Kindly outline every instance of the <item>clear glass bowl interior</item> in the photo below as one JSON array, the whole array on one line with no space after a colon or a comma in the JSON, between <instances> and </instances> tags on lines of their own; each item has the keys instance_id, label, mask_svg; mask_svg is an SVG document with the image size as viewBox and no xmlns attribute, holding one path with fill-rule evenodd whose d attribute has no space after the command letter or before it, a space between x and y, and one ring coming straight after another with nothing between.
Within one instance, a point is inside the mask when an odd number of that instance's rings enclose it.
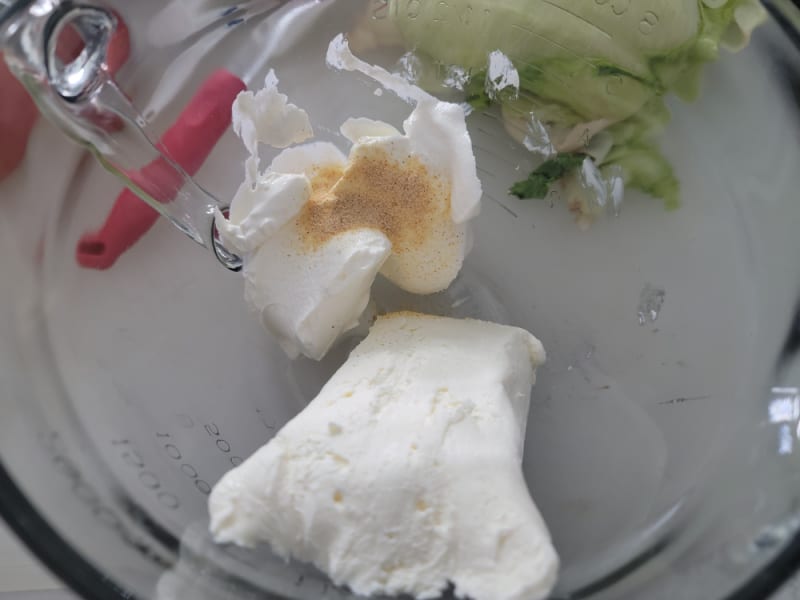
<instances>
[{"instance_id":1,"label":"clear glass bowl interior","mask_svg":"<svg viewBox=\"0 0 800 600\"><path fill-rule=\"evenodd\" d=\"M629 191L622 214L579 232L564 205L513 199L505 190L532 167L531 155L505 135L493 110L470 115L469 124L485 194L473 250L460 277L448 291L426 299L403 295L379 280L373 293L379 310L407 309L496 320L525 327L542 339L550 356L534 389L523 465L530 489L552 532L564 565L555 598L760 598L785 575L798 552L798 391L800 366L791 350L800 281L798 97L800 60L791 24L797 9L780 4L747 50L708 67L701 98L693 104L670 101L673 119L661 141L681 180L683 207L667 213L656 200ZM212 545L207 534L207 494L219 477L263 444L309 401L358 340L356 333L321 362L289 361L243 306L241 278L219 266L210 255L162 221L108 271L83 270L74 260L75 245L82 234L100 226L121 185L94 160L43 126L36 131L24 169L2 187L2 266L0 447L2 459L0 506L4 515L53 570L88 597L193 598L350 598L309 566L283 563L264 548L254 552ZM309 111L319 139L344 144L337 127L348 116L367 116L401 124L410 107L358 75L333 72L323 62L328 41L383 2L226 3L193 1L119 3L115 8L131 31L132 53L116 80L155 132L165 130L203 78L223 66L256 88L273 67L291 100ZM245 154L237 138L226 133L195 180L218 198L230 198L242 177ZM391 48L364 57L390 67L400 54ZM664 299L656 315L648 313L647 294Z\"/></svg>"}]
</instances>

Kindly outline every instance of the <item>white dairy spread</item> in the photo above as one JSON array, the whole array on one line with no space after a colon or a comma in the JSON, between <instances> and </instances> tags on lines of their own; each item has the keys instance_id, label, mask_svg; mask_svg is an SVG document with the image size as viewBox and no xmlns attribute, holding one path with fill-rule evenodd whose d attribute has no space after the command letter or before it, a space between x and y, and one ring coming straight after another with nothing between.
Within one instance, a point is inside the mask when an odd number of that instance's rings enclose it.
<instances>
[{"instance_id":1,"label":"white dairy spread","mask_svg":"<svg viewBox=\"0 0 800 600\"><path fill-rule=\"evenodd\" d=\"M259 142L279 148L283 148L305 141L313 136L313 130L307 113L293 104L289 103L287 96L278 92L278 78L271 69L266 76L264 88L256 93L245 91L238 95L232 106L232 124L234 131L241 139L251 155L257 155L257 146Z\"/></svg>"},{"instance_id":2,"label":"white dairy spread","mask_svg":"<svg viewBox=\"0 0 800 600\"><path fill-rule=\"evenodd\" d=\"M311 403L260 450L228 474L214 487L209 501L212 534L217 542L251 546L266 541L278 555L313 563L337 584L349 586L356 594L410 594L418 598L436 598L452 582L457 596L480 600L534 600L545 598L555 583L559 563L544 522L528 492L520 470L530 391L545 354L539 341L523 329L477 321L399 313L379 318L367 337Z\"/></svg>"},{"instance_id":3,"label":"white dairy spread","mask_svg":"<svg viewBox=\"0 0 800 600\"><path fill-rule=\"evenodd\" d=\"M361 72L407 101L417 102L417 107L427 106L427 114L432 116L427 119L418 116L414 129L417 134L417 146L437 168L449 173L452 190L452 216L455 223L463 223L479 214L482 189L477 173L471 139L466 127L464 106L437 101L433 96L399 76L355 57L350 50L344 36L340 34L330 43L326 58L329 65L340 70ZM407 121L406 130L410 137L414 134L408 130L408 124L414 116L413 112L411 118Z\"/></svg>"},{"instance_id":4,"label":"white dairy spread","mask_svg":"<svg viewBox=\"0 0 800 600\"><path fill-rule=\"evenodd\" d=\"M332 41L326 58L335 69L358 70L417 104L399 131L388 123L362 118L348 119L341 127L342 135L352 144L347 157L332 143L312 143L285 149L263 173L259 172L258 141L280 147L306 139L311 131L307 115L277 91L277 79L271 71L263 91L241 93L234 107L234 128L250 151L245 180L233 199L227 219L217 214L217 227L224 245L244 258L245 299L291 358L302 354L320 360L342 334L356 326L368 302L371 285L379 272L407 292L427 294L445 290L458 274L472 243L468 221L478 214L482 192L462 107L442 102L384 70L354 58L341 35Z\"/></svg>"}]
</instances>

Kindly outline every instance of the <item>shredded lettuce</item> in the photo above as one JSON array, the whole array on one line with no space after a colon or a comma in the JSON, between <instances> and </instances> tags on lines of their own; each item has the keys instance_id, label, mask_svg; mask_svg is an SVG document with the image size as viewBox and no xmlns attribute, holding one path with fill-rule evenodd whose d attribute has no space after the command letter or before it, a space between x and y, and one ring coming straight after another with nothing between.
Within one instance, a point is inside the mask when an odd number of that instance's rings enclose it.
<instances>
[{"instance_id":1,"label":"shredded lettuce","mask_svg":"<svg viewBox=\"0 0 800 600\"><path fill-rule=\"evenodd\" d=\"M472 75L464 89L466 101L479 110L499 103L506 130L522 143L533 120L545 127L558 154L548 159L526 179L511 187L511 192L522 197L541 197L555 180L580 167L576 157L590 155L602 171L613 165L621 166L626 186L638 189L663 200L669 209L679 205L679 186L673 170L652 139L670 120L663 98L669 92L689 101L698 96L703 65L718 58L721 46L736 51L747 45L752 30L767 17L758 0L636 0L618 6L628 6L624 11L614 10L614 3L579 0L450 0L446 3L391 0L389 12L407 47L437 65L457 65ZM486 88L487 55L497 49L511 59L521 78L519 92L492 97ZM593 138L603 133L605 146L600 155L589 151Z\"/></svg>"},{"instance_id":2,"label":"shredded lettuce","mask_svg":"<svg viewBox=\"0 0 800 600\"><path fill-rule=\"evenodd\" d=\"M510 193L521 199L542 199L547 196L550 186L581 165L587 155L576 153L564 153L546 161L531 173L526 180L519 181L510 188Z\"/></svg>"},{"instance_id":3,"label":"shredded lettuce","mask_svg":"<svg viewBox=\"0 0 800 600\"><path fill-rule=\"evenodd\" d=\"M654 143L643 140L635 140L615 147L609 153L601 166L605 168L611 165L617 165L622 168L624 181L627 186L640 190L653 197L662 199L666 208L670 210L678 209L680 202L680 185L671 165Z\"/></svg>"}]
</instances>

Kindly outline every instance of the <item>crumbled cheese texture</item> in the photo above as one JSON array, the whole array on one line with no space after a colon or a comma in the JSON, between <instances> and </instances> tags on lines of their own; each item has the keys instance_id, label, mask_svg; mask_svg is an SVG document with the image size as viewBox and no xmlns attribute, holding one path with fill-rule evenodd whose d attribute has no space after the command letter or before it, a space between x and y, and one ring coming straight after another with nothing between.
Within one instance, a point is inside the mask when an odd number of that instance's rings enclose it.
<instances>
[{"instance_id":1,"label":"crumbled cheese texture","mask_svg":"<svg viewBox=\"0 0 800 600\"><path fill-rule=\"evenodd\" d=\"M462 107L440 101L386 71L353 58L343 38L333 40L327 58L333 68L361 71L389 89L403 91L415 107L399 131L389 123L363 118L350 118L341 125L342 134L350 143L349 156L328 142L313 142L284 149L263 173L259 169L258 142L280 147L305 140L311 133L308 116L277 90L277 79L271 71L263 91L242 93L234 106L234 127L251 154L245 169L245 180L232 201L227 219L220 212L215 219L222 243L243 257L246 301L291 358L301 355L320 360L343 333L355 327L368 303L373 281L379 272L401 288L412 293L429 294L445 290L456 277L471 246L470 220L478 214L482 192Z\"/></svg>"},{"instance_id":2,"label":"crumbled cheese texture","mask_svg":"<svg viewBox=\"0 0 800 600\"><path fill-rule=\"evenodd\" d=\"M217 542L252 546L265 541L279 555L315 564L337 584L349 586L356 594L409 594L417 598L436 598L452 583L457 596L480 600L536 600L546 597L554 585L559 564L548 531L529 494L520 468L531 387L546 355L539 341L523 329L478 321L397 313L379 318L368 335L307 408L285 426L271 441L220 481L210 495L211 532Z\"/></svg>"}]
</instances>

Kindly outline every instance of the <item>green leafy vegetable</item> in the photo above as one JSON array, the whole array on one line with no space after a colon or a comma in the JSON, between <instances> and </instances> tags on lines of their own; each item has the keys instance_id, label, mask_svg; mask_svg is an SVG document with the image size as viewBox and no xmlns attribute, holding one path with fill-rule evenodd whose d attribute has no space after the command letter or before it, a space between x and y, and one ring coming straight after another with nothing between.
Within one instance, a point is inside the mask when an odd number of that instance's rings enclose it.
<instances>
[{"instance_id":1,"label":"green leafy vegetable","mask_svg":"<svg viewBox=\"0 0 800 600\"><path fill-rule=\"evenodd\" d=\"M670 210L678 208L680 204L680 187L671 165L661 153L654 143L646 141L634 141L622 146L612 149L605 159L605 166L615 164L622 167L625 181L628 186L641 190L653 197L662 199L666 208Z\"/></svg>"},{"instance_id":2,"label":"green leafy vegetable","mask_svg":"<svg viewBox=\"0 0 800 600\"><path fill-rule=\"evenodd\" d=\"M663 199L668 208L678 206L679 186L671 167L651 139L670 119L663 97L670 92L687 101L697 97L702 66L718 57L721 46L735 51L747 46L752 30L766 19L766 12L758 0L632 0L620 11L614 3L585 0L457 0L411 3L402 0L389 0L389 13L407 47L437 64L456 65L474 74L465 91L466 101L479 110L498 103L506 130L521 143L529 133L532 117L544 126L558 154L510 190L519 197L544 197L550 184L576 168L584 154L591 155L602 171L614 163L622 167L626 185ZM494 96L485 90L487 56L497 49L513 61L520 78L519 94ZM590 148L590 141L600 134L605 136L601 157Z\"/></svg>"},{"instance_id":3,"label":"green leafy vegetable","mask_svg":"<svg viewBox=\"0 0 800 600\"><path fill-rule=\"evenodd\" d=\"M540 199L545 198L551 185L582 164L586 156L579 153L560 154L553 158L546 161L531 173L527 179L515 183L510 189L510 193L522 199Z\"/></svg>"},{"instance_id":4,"label":"green leafy vegetable","mask_svg":"<svg viewBox=\"0 0 800 600\"><path fill-rule=\"evenodd\" d=\"M474 74L470 79L465 89L466 97L465 99L474 109L479 110L487 108L492 104L492 100L486 91L485 81L486 77L486 70L481 70Z\"/></svg>"}]
</instances>

